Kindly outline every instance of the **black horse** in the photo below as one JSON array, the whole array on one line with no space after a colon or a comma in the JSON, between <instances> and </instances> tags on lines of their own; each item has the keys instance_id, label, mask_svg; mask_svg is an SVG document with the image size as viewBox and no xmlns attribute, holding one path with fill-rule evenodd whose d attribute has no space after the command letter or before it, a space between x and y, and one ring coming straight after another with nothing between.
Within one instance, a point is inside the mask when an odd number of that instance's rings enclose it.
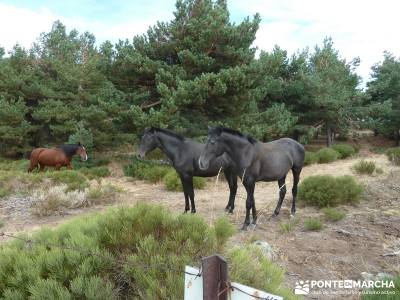
<instances>
[{"instance_id":1,"label":"black horse","mask_svg":"<svg viewBox=\"0 0 400 300\"><path fill-rule=\"evenodd\" d=\"M232 213L234 208L234 201L237 190L237 178L233 164L227 155L221 155L220 157L210 160L207 168L200 169L198 164L200 155L206 145L184 137L176 133L169 130L151 127L152 128L146 128L142 137L138 151L139 158L143 159L147 153L156 148L161 149L171 161L173 166L179 175L182 183L185 200L185 212L189 211L189 198L190 200L192 214L196 212L194 200L193 176L206 177L216 176L222 168L229 185L230 193L226 210Z\"/></svg>"},{"instance_id":2,"label":"black horse","mask_svg":"<svg viewBox=\"0 0 400 300\"><path fill-rule=\"evenodd\" d=\"M235 130L221 127L210 128L206 145L199 159L199 165L201 169L207 169L211 161L220 156L226 153L233 161L237 167L238 173L242 180L247 192L246 207L246 216L243 228L245 230L250 223L250 209L252 209L253 223L255 226L257 217L254 196L255 183L258 181L278 181L279 189L279 200L274 212L273 216L278 215L284 198L286 193L285 179L289 171L292 170L294 180L292 192L293 196L291 215L293 216L296 210L295 204L297 193L297 187L304 162L305 151L303 146L299 143L289 138L284 138L266 143L262 143L249 136L243 134Z\"/></svg>"}]
</instances>

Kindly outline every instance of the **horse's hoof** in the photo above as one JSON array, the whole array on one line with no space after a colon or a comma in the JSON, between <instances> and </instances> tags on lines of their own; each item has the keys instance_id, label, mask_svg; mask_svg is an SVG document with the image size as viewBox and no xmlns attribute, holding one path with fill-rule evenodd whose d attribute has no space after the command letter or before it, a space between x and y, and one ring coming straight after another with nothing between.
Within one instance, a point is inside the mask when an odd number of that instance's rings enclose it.
<instances>
[{"instance_id":1,"label":"horse's hoof","mask_svg":"<svg viewBox=\"0 0 400 300\"><path fill-rule=\"evenodd\" d=\"M245 225L244 223L241 229L243 231L247 231L249 225L245 223Z\"/></svg>"},{"instance_id":2,"label":"horse's hoof","mask_svg":"<svg viewBox=\"0 0 400 300\"><path fill-rule=\"evenodd\" d=\"M228 206L225 208L225 212L229 212L230 210L230 206Z\"/></svg>"},{"instance_id":3,"label":"horse's hoof","mask_svg":"<svg viewBox=\"0 0 400 300\"><path fill-rule=\"evenodd\" d=\"M191 212L192 214L196 213L196 212L195 208L194 211L192 208Z\"/></svg>"},{"instance_id":4,"label":"horse's hoof","mask_svg":"<svg viewBox=\"0 0 400 300\"><path fill-rule=\"evenodd\" d=\"M294 219L295 218L295 214L291 213L290 215L290 219Z\"/></svg>"},{"instance_id":5,"label":"horse's hoof","mask_svg":"<svg viewBox=\"0 0 400 300\"><path fill-rule=\"evenodd\" d=\"M256 225L257 224L253 223L249 225L248 228L250 230L255 230L256 229Z\"/></svg>"},{"instance_id":6,"label":"horse's hoof","mask_svg":"<svg viewBox=\"0 0 400 300\"><path fill-rule=\"evenodd\" d=\"M228 212L229 214L233 214L233 210L235 209L231 208Z\"/></svg>"},{"instance_id":7,"label":"horse's hoof","mask_svg":"<svg viewBox=\"0 0 400 300\"><path fill-rule=\"evenodd\" d=\"M277 216L280 214L275 212L270 216L273 218L277 217Z\"/></svg>"}]
</instances>

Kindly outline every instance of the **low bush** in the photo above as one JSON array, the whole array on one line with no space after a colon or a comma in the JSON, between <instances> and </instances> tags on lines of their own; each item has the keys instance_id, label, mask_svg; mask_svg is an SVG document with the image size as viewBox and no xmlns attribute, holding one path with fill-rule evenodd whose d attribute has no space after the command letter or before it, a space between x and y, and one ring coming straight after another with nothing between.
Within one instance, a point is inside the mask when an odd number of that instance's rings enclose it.
<instances>
[{"instance_id":1,"label":"low bush","mask_svg":"<svg viewBox=\"0 0 400 300\"><path fill-rule=\"evenodd\" d=\"M351 156L355 154L356 153L356 149L352 146L347 144L336 144L331 147L331 148L337 152L339 153L339 158L343 159Z\"/></svg>"},{"instance_id":2,"label":"low bush","mask_svg":"<svg viewBox=\"0 0 400 300\"><path fill-rule=\"evenodd\" d=\"M397 148L392 148L388 149L385 153L387 155L388 159L396 165L400 165L400 147L395 147Z\"/></svg>"},{"instance_id":3,"label":"low bush","mask_svg":"<svg viewBox=\"0 0 400 300\"><path fill-rule=\"evenodd\" d=\"M321 222L318 218L306 218L304 222L305 229L309 231L319 231L323 228L323 224Z\"/></svg>"},{"instance_id":4,"label":"low bush","mask_svg":"<svg viewBox=\"0 0 400 300\"><path fill-rule=\"evenodd\" d=\"M369 161L361 160L353 165L353 167L352 167L354 171L360 174L366 174L370 175L375 171L376 167L375 162L371 161Z\"/></svg>"},{"instance_id":5,"label":"low bush","mask_svg":"<svg viewBox=\"0 0 400 300\"><path fill-rule=\"evenodd\" d=\"M247 285L263 290L267 291L273 294L279 295L286 299L290 300L299 299L294 295L290 289L284 287L283 283L284 275L284 271L283 269L266 258L258 246L250 244L243 247L236 247L228 252L228 260L230 264L230 276L231 280L242 284Z\"/></svg>"},{"instance_id":6,"label":"low bush","mask_svg":"<svg viewBox=\"0 0 400 300\"><path fill-rule=\"evenodd\" d=\"M161 181L164 177L172 168L168 166L160 165L150 161L145 161L134 158L131 164L124 167L124 172L125 176L129 176L137 178L142 180L146 180L154 183Z\"/></svg>"},{"instance_id":7,"label":"low bush","mask_svg":"<svg viewBox=\"0 0 400 300\"><path fill-rule=\"evenodd\" d=\"M105 166L99 166L101 167L86 168L82 168L78 170L83 173L88 179L97 179L110 176L111 173L109 169Z\"/></svg>"},{"instance_id":8,"label":"low bush","mask_svg":"<svg viewBox=\"0 0 400 300\"><path fill-rule=\"evenodd\" d=\"M318 157L317 153L313 152L306 151L305 153L304 164L305 166L310 165L316 163L318 163L319 158Z\"/></svg>"},{"instance_id":9,"label":"low bush","mask_svg":"<svg viewBox=\"0 0 400 300\"><path fill-rule=\"evenodd\" d=\"M335 177L328 175L317 175L305 178L299 187L298 197L299 201L303 201L305 204L320 207L335 206L339 204L357 203L363 190L362 186L357 183L352 176L343 176Z\"/></svg>"},{"instance_id":10,"label":"low bush","mask_svg":"<svg viewBox=\"0 0 400 300\"><path fill-rule=\"evenodd\" d=\"M217 240L224 241L232 230L225 226L209 227L203 219L198 216L188 215L173 215L163 208L140 204L134 207L127 207L111 210L106 213L78 218L63 225L54 230L42 229L28 237L32 242L28 246L20 239L4 245L0 248L0 294L5 299L183 299L184 283L183 272L185 265L198 265L198 257L207 256L217 251ZM261 273L258 277L246 278L246 283L260 288L272 283L267 279L276 274L269 271L277 268L260 256L256 257L240 250L241 257L247 257ZM235 271L244 266L241 261L237 260L234 252L231 266ZM281 288L284 273L280 270L278 279L273 281L274 285ZM272 291L284 295L289 292L282 289ZM233 279L239 279L240 272L233 271ZM253 271L249 265L247 269Z\"/></svg>"},{"instance_id":11,"label":"low bush","mask_svg":"<svg viewBox=\"0 0 400 300\"><path fill-rule=\"evenodd\" d=\"M46 189L35 190L31 196L31 212L35 215L43 217L52 215L61 214L68 208L75 208L87 206L86 193L83 191L76 190L72 191L66 191L66 185L56 185L58 186L53 186Z\"/></svg>"},{"instance_id":12,"label":"low bush","mask_svg":"<svg viewBox=\"0 0 400 300\"><path fill-rule=\"evenodd\" d=\"M298 226L299 221L296 217L295 219L292 219L286 222L281 222L279 225L279 229L281 233L288 233L292 231L296 226L297 224Z\"/></svg>"},{"instance_id":13,"label":"low bush","mask_svg":"<svg viewBox=\"0 0 400 300\"><path fill-rule=\"evenodd\" d=\"M332 207L325 207L327 208L323 208L322 211L324 214L325 219L331 222L336 222L344 218L346 214L344 212Z\"/></svg>"},{"instance_id":14,"label":"low bush","mask_svg":"<svg viewBox=\"0 0 400 300\"><path fill-rule=\"evenodd\" d=\"M92 186L86 191L86 196L88 204L91 205L95 205L113 203L117 194L122 192L123 191L119 188L115 186L110 184L109 184L104 185Z\"/></svg>"},{"instance_id":15,"label":"low bush","mask_svg":"<svg viewBox=\"0 0 400 300\"><path fill-rule=\"evenodd\" d=\"M0 198L4 198L10 195L11 194L11 190L7 187L0 187Z\"/></svg>"},{"instance_id":16,"label":"low bush","mask_svg":"<svg viewBox=\"0 0 400 300\"><path fill-rule=\"evenodd\" d=\"M320 149L316 154L318 157L318 162L321 163L329 163L334 161L338 159L339 155L340 154L333 149L329 148L322 148L324 149Z\"/></svg>"},{"instance_id":17,"label":"low bush","mask_svg":"<svg viewBox=\"0 0 400 300\"><path fill-rule=\"evenodd\" d=\"M89 184L87 178L81 173L77 171L73 170L63 170L59 171L46 172L46 177L50 178L56 183L61 184L65 184L67 188L66 189L67 191L78 190L83 190L89 186Z\"/></svg>"},{"instance_id":18,"label":"low bush","mask_svg":"<svg viewBox=\"0 0 400 300\"><path fill-rule=\"evenodd\" d=\"M163 181L165 186L167 190L172 191L181 191L183 190L180 178L179 177L175 170L171 170L164 176ZM201 177L193 177L193 187L197 189L202 189L205 187L206 183L206 179Z\"/></svg>"}]
</instances>

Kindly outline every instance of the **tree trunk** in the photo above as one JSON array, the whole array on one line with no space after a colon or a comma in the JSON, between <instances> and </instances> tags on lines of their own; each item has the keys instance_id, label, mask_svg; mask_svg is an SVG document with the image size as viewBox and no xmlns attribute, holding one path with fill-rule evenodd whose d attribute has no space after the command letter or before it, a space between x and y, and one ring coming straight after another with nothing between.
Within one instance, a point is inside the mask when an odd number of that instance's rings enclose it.
<instances>
[{"instance_id":1,"label":"tree trunk","mask_svg":"<svg viewBox=\"0 0 400 300\"><path fill-rule=\"evenodd\" d=\"M400 146L400 129L398 129L395 135L395 138L396 146Z\"/></svg>"},{"instance_id":2,"label":"tree trunk","mask_svg":"<svg viewBox=\"0 0 400 300\"><path fill-rule=\"evenodd\" d=\"M326 122L326 143L327 147L330 147L332 144L332 131L331 124L328 122Z\"/></svg>"}]
</instances>

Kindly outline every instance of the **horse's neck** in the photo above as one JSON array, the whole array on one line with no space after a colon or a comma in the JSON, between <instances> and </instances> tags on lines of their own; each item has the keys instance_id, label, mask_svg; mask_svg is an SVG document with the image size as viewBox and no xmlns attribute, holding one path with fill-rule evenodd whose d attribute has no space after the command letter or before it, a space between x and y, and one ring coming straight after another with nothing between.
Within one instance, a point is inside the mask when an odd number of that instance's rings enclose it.
<instances>
[{"instance_id":1,"label":"horse's neck","mask_svg":"<svg viewBox=\"0 0 400 300\"><path fill-rule=\"evenodd\" d=\"M179 155L181 146L182 146L183 141L173 137L165 135L166 134L159 134L158 136L160 144L159 146L160 148L172 162L176 162L175 161Z\"/></svg>"},{"instance_id":2,"label":"horse's neck","mask_svg":"<svg viewBox=\"0 0 400 300\"><path fill-rule=\"evenodd\" d=\"M249 167L252 163L255 155L254 145L249 142L237 137L231 137L223 139L227 146L226 151L229 156L240 169L244 169Z\"/></svg>"}]
</instances>

